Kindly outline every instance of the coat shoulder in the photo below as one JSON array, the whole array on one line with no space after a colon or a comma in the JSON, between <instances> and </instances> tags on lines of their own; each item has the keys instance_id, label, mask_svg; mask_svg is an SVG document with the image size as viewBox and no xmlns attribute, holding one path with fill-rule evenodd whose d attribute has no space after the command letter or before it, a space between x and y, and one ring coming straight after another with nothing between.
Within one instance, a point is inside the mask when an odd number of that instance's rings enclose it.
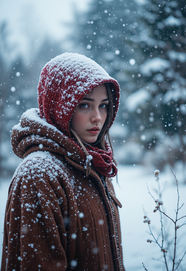
<instances>
[{"instance_id":1,"label":"coat shoulder","mask_svg":"<svg viewBox=\"0 0 186 271\"><path fill-rule=\"evenodd\" d=\"M14 173L10 187L9 191L15 191L17 188L17 186L22 186L26 184L32 185L38 187L36 186L40 186L41 182L44 186L53 186L51 187L58 185L60 179L61 180L67 180L69 175L67 166L66 165L65 160L60 160L54 155L49 152L38 151L33 153L29 154L26 158L25 157Z\"/></svg>"}]
</instances>

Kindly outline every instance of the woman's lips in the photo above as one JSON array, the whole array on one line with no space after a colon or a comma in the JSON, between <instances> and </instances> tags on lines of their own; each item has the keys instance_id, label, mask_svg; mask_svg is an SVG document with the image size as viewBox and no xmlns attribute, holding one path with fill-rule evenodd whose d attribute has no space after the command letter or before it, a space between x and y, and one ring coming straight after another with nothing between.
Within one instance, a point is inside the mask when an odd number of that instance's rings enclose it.
<instances>
[{"instance_id":1,"label":"woman's lips","mask_svg":"<svg viewBox=\"0 0 186 271\"><path fill-rule=\"evenodd\" d=\"M94 127L88 130L88 132L90 132L92 134L98 134L100 131L99 127Z\"/></svg>"}]
</instances>

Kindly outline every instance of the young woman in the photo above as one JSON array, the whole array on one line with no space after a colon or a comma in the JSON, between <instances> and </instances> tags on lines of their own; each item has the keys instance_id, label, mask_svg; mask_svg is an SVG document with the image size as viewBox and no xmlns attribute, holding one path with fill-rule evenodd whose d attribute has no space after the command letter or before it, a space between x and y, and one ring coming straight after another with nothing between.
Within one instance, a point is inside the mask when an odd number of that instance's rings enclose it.
<instances>
[{"instance_id":1,"label":"young woman","mask_svg":"<svg viewBox=\"0 0 186 271\"><path fill-rule=\"evenodd\" d=\"M121 205L115 196L111 180L118 172L113 158L111 146L108 142L108 131L116 116L119 103L119 84L112 78L94 61L82 55L70 53L64 53L48 62L41 72L38 89L38 99L39 109L31 109L23 114L19 124L14 126L11 137L13 150L18 157L24 158L14 175L10 187L5 216L4 239L1 271L27 271L31 270L54 271L74 270L83 271L124 271L121 242L121 236L118 209Z\"/></svg>"}]
</instances>

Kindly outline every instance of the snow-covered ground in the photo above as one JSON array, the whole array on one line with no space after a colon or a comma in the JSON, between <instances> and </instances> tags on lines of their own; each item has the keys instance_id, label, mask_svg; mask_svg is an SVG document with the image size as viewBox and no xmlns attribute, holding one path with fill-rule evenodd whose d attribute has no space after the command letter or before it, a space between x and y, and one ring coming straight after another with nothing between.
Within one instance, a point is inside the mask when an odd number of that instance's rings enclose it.
<instances>
[{"instance_id":1,"label":"snow-covered ground","mask_svg":"<svg viewBox=\"0 0 186 271\"><path fill-rule=\"evenodd\" d=\"M155 204L154 201L148 192L147 185L152 193L157 199L157 195L153 189L157 189L157 184L156 179L154 176L154 172L150 173L147 173L145 168L137 166L138 167L132 167L119 167L119 185L115 184L115 189L118 199L122 202L123 207L120 211L124 256L124 260L126 271L140 271L144 270L142 263L143 263L149 271L166 270L164 265L161 264L162 259L159 247L153 243L147 243L147 239L153 239L149 234L148 225L143 222L144 213L151 219L151 223L155 233L160 229L160 221L158 212L154 213ZM166 172L168 173L160 174L160 183L162 188L167 184L163 194L164 207L167 214L174 218L177 201L177 196L175 183L171 171ZM179 254L180 258L186 247L186 226L180 229L180 233L178 237L178 247L181 251ZM182 204L185 199L186 191L186 186L180 185L179 189L180 195L180 204ZM168 224L164 223L166 227L166 232L170 232L174 225L172 222ZM185 204L180 211L180 215L186 215L186 207ZM183 263L183 269L177 269L186 271L186 257ZM171 235L173 237L173 229ZM184 221L186 223L186 217ZM168 269L172 271L172 268Z\"/></svg>"},{"instance_id":2,"label":"snow-covered ground","mask_svg":"<svg viewBox=\"0 0 186 271\"><path fill-rule=\"evenodd\" d=\"M146 172L145 168L138 166L133 167L131 166L119 166L119 184L114 181L116 193L118 198L122 203L124 208L120 209L124 256L124 260L126 271L144 271L142 264L143 262L148 270L149 271L155 271L159 270L162 271L166 269L161 263L162 260L160 250L156 244L152 243L147 243L146 239L152 239L148 232L148 225L143 222L144 211L151 220L151 224L155 233L160 227L159 212L153 213L153 211L155 204L148 192L147 184L152 194L156 197L156 194L154 190L157 186L156 180L152 172L151 174ZM160 181L161 187L167 181L167 186L163 193L164 208L166 209L166 213L174 218L177 201L176 187L173 183L173 177L171 172L167 173L160 173ZM8 185L8 181L0 184L0 232L2 233L3 230L4 210L7 197ZM180 258L186 247L186 226L184 226L179 230L178 241L178 254ZM186 186L179 184L180 200L180 204L184 203L186 192ZM168 224L164 222L166 229L165 233L172 230L173 224L172 222ZM186 215L186 207L185 204L180 211L180 215ZM186 258L184 258L182 268L177 270L186 270ZM2 235L0 233L0 243L2 243ZM2 246L0 246L0 258L1 254ZM186 223L186 219L182 221ZM159 256L159 260L154 260L158 258Z\"/></svg>"}]
</instances>

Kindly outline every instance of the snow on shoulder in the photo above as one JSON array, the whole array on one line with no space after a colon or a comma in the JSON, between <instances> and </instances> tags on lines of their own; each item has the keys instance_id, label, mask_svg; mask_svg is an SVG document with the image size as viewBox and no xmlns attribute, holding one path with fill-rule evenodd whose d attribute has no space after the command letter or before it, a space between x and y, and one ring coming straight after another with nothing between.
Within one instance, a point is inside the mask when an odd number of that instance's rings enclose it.
<instances>
[{"instance_id":1,"label":"snow on shoulder","mask_svg":"<svg viewBox=\"0 0 186 271\"><path fill-rule=\"evenodd\" d=\"M67 177L67 171L63 169L65 168L62 162L53 156L50 152L44 151L38 151L36 152L31 153L26 157L25 157L16 170L13 177L14 181L13 186L12 185L14 192L16 189L17 185L21 180L25 180L27 182L32 180L36 181L37 180L45 182L45 178L43 178L44 176L45 175L49 177L48 181L54 181L58 175L62 176L62 175Z\"/></svg>"},{"instance_id":2,"label":"snow on shoulder","mask_svg":"<svg viewBox=\"0 0 186 271\"><path fill-rule=\"evenodd\" d=\"M29 109L21 115L23 116L20 118L23 119L37 123L37 125L39 124L40 126L44 126L57 132L59 132L59 130L54 126L48 123L45 118L40 118L39 109L37 108L33 108Z\"/></svg>"},{"instance_id":3,"label":"snow on shoulder","mask_svg":"<svg viewBox=\"0 0 186 271\"><path fill-rule=\"evenodd\" d=\"M32 123L34 126L34 123L38 123L36 124L41 127L45 126L46 128L54 130L54 131L59 133L59 130L54 126L48 123L45 119L46 118L40 118L39 113L39 109L37 108L32 108L30 109L29 109L22 114L21 118L19 123L13 126L12 131L15 130L19 131L17 132L25 131L25 132L29 130L30 129L29 124L27 127L27 122Z\"/></svg>"}]
</instances>

